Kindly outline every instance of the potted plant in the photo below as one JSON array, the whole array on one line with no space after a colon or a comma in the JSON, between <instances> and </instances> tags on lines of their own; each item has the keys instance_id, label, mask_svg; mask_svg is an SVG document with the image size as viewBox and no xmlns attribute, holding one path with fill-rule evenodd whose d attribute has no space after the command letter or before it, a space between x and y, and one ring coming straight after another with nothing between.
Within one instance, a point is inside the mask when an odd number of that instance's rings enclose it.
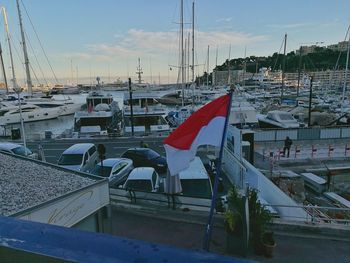
<instances>
[{"instance_id":1,"label":"potted plant","mask_svg":"<svg viewBox=\"0 0 350 263\"><path fill-rule=\"evenodd\" d=\"M252 242L255 253L259 255L266 254L266 248L265 244L271 245L273 237L273 232L267 232L267 228L268 224L272 221L272 217L270 212L262 205L258 199L257 190L253 189L249 189L249 214L251 234ZM272 249L269 247L270 251ZM274 245L275 247L275 242Z\"/></svg>"},{"instance_id":2,"label":"potted plant","mask_svg":"<svg viewBox=\"0 0 350 263\"><path fill-rule=\"evenodd\" d=\"M276 243L274 239L273 232L269 231L262 233L262 238L261 238L264 250L264 255L268 257L272 257L273 256L273 252L276 245Z\"/></svg>"},{"instance_id":3,"label":"potted plant","mask_svg":"<svg viewBox=\"0 0 350 263\"><path fill-rule=\"evenodd\" d=\"M227 208L224 215L225 221L225 227L227 234L226 244L227 246L227 252L232 254L245 255L244 241L243 232L243 211L244 207L242 195L239 195L236 188L233 188L229 190L227 198Z\"/></svg>"}]
</instances>

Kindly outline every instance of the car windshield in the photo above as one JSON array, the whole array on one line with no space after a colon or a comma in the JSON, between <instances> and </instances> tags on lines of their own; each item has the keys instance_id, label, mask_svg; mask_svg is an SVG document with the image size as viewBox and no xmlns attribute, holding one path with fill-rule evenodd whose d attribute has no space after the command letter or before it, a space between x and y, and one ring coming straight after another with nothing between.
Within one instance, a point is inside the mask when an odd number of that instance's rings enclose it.
<instances>
[{"instance_id":1,"label":"car windshield","mask_svg":"<svg viewBox=\"0 0 350 263\"><path fill-rule=\"evenodd\" d=\"M29 151L29 149L22 146L18 146L20 147L17 147L13 149L12 150L13 153L19 155L25 156L26 155L31 155L32 153L30 149Z\"/></svg>"},{"instance_id":2,"label":"car windshield","mask_svg":"<svg viewBox=\"0 0 350 263\"><path fill-rule=\"evenodd\" d=\"M109 176L111 172L112 167L108 167L104 166L103 167L99 165L96 165L96 166L92 172L95 176L96 175L104 177L109 177Z\"/></svg>"},{"instance_id":3,"label":"car windshield","mask_svg":"<svg viewBox=\"0 0 350 263\"><path fill-rule=\"evenodd\" d=\"M82 163L83 155L81 154L63 154L59 160L58 163L60 165L80 165Z\"/></svg>"},{"instance_id":4,"label":"car windshield","mask_svg":"<svg viewBox=\"0 0 350 263\"><path fill-rule=\"evenodd\" d=\"M151 192L152 191L152 187L151 182L150 180L128 180L125 186L126 189L130 189L134 190L139 191Z\"/></svg>"},{"instance_id":5,"label":"car windshield","mask_svg":"<svg viewBox=\"0 0 350 263\"><path fill-rule=\"evenodd\" d=\"M182 179L181 182L182 192L184 196L194 197L203 198L211 198L212 191L210 186L209 179L185 179L187 180Z\"/></svg>"},{"instance_id":6,"label":"car windshield","mask_svg":"<svg viewBox=\"0 0 350 263\"><path fill-rule=\"evenodd\" d=\"M150 150L147 150L146 154L147 154L148 159L155 159L159 157L160 155L156 152L152 150L148 149Z\"/></svg>"}]
</instances>

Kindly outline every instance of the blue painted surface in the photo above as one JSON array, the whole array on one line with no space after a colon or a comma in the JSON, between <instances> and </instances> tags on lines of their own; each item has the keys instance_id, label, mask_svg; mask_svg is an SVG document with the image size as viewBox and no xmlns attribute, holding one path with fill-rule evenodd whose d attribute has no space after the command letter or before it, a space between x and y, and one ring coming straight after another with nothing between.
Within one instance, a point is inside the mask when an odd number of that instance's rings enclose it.
<instances>
[{"instance_id":1,"label":"blue painted surface","mask_svg":"<svg viewBox=\"0 0 350 263\"><path fill-rule=\"evenodd\" d=\"M215 254L177 248L168 246L149 243L143 241L135 240L104 234L90 232L86 232L75 229L56 226L27 221L6 217L0 217L0 246L7 246L16 249L24 250L44 255L61 258L61 259L82 262L160 262L164 263L205 262L247 262L249 261L236 258L223 256Z\"/></svg>"}]
</instances>

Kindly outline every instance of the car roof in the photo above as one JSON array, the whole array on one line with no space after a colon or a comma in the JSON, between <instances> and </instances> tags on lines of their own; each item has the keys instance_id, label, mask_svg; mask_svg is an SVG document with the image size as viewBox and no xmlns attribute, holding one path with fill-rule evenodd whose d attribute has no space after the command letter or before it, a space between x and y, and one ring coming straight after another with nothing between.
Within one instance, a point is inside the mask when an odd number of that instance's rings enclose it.
<instances>
[{"instance_id":1,"label":"car roof","mask_svg":"<svg viewBox=\"0 0 350 263\"><path fill-rule=\"evenodd\" d=\"M134 168L129 175L128 179L126 180L137 180L139 179L148 180L152 178L152 175L155 170L154 168L150 167L137 167L139 168Z\"/></svg>"},{"instance_id":2,"label":"car roof","mask_svg":"<svg viewBox=\"0 0 350 263\"><path fill-rule=\"evenodd\" d=\"M93 146L95 145L91 143L79 143L71 146L62 153L65 154L82 154L84 153Z\"/></svg>"},{"instance_id":3,"label":"car roof","mask_svg":"<svg viewBox=\"0 0 350 263\"><path fill-rule=\"evenodd\" d=\"M0 149L5 150L11 150L18 147L22 147L22 145L8 142L4 142L6 143L0 143Z\"/></svg>"},{"instance_id":4,"label":"car roof","mask_svg":"<svg viewBox=\"0 0 350 263\"><path fill-rule=\"evenodd\" d=\"M193 179L209 179L208 174L200 158L196 156L195 159L190 162L190 166L185 170L181 171L179 174L179 178L182 179L186 180Z\"/></svg>"},{"instance_id":5,"label":"car roof","mask_svg":"<svg viewBox=\"0 0 350 263\"><path fill-rule=\"evenodd\" d=\"M136 147L134 148L130 148L126 151L148 151L153 149L147 148Z\"/></svg>"},{"instance_id":6,"label":"car roof","mask_svg":"<svg viewBox=\"0 0 350 263\"><path fill-rule=\"evenodd\" d=\"M125 158L108 158L104 160L103 161L103 166L110 167L112 167L122 161L127 162L132 164L133 163L131 159ZM101 166L101 160L97 165Z\"/></svg>"}]
</instances>

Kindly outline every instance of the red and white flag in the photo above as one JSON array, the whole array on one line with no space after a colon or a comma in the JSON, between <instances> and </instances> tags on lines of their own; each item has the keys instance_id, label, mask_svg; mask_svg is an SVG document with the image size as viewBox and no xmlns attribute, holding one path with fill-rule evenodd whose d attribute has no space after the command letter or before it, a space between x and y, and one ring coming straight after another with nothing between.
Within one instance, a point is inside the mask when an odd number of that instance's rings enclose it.
<instances>
[{"instance_id":1,"label":"red and white flag","mask_svg":"<svg viewBox=\"0 0 350 263\"><path fill-rule=\"evenodd\" d=\"M225 122L228 112L228 106L231 102L229 94L220 97L207 104L194 113L174 131L164 140L164 147L166 151L166 157L169 170L171 175L175 175L189 167L190 162L194 159L197 149L200 145L205 145L220 146L224 130Z\"/></svg>"}]
</instances>

